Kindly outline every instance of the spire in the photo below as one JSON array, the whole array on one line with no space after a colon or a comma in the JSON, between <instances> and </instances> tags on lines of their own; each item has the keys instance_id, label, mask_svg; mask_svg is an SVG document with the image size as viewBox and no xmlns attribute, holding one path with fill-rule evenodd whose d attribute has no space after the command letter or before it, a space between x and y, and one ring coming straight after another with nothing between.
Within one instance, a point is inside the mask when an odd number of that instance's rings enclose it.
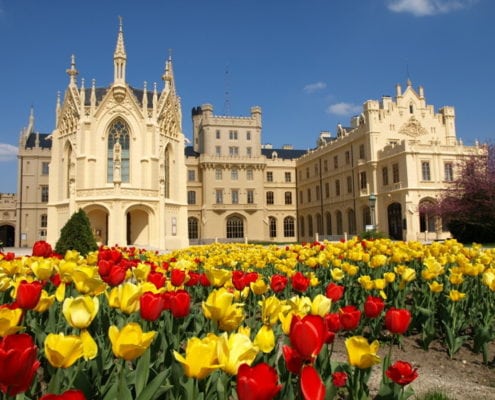
<instances>
[{"instance_id":1,"label":"spire","mask_svg":"<svg viewBox=\"0 0 495 400\"><path fill-rule=\"evenodd\" d=\"M96 106L96 83L95 79L92 79L91 92L90 97L90 101L91 113L93 113Z\"/></svg>"},{"instance_id":2,"label":"spire","mask_svg":"<svg viewBox=\"0 0 495 400\"><path fill-rule=\"evenodd\" d=\"M57 93L56 107L55 114L55 126L58 126L59 117L61 108L61 94L59 90Z\"/></svg>"},{"instance_id":3,"label":"spire","mask_svg":"<svg viewBox=\"0 0 495 400\"><path fill-rule=\"evenodd\" d=\"M116 48L114 54L114 83L121 83L121 84L125 83L126 55L124 43L123 26L122 17L119 16L119 30L117 40Z\"/></svg>"},{"instance_id":4,"label":"spire","mask_svg":"<svg viewBox=\"0 0 495 400\"><path fill-rule=\"evenodd\" d=\"M70 81L69 84L71 86L75 86L76 84L76 77L78 74L78 72L76 68L75 56L74 53L71 57L71 66L70 68L66 70L66 72L69 76Z\"/></svg>"},{"instance_id":5,"label":"spire","mask_svg":"<svg viewBox=\"0 0 495 400\"><path fill-rule=\"evenodd\" d=\"M148 102L147 89L147 83L148 82L144 81L144 85L142 103L142 107L143 113L146 117L147 115Z\"/></svg>"},{"instance_id":6,"label":"spire","mask_svg":"<svg viewBox=\"0 0 495 400\"><path fill-rule=\"evenodd\" d=\"M172 52L170 48L169 50L169 56L165 64L165 70L163 76L162 74L162 79L164 82L164 91L168 89L173 90L174 90L174 79L172 63Z\"/></svg>"},{"instance_id":7,"label":"spire","mask_svg":"<svg viewBox=\"0 0 495 400\"><path fill-rule=\"evenodd\" d=\"M80 96L80 100L81 110L84 110L85 104L85 85L85 81L83 77L81 80Z\"/></svg>"},{"instance_id":8,"label":"spire","mask_svg":"<svg viewBox=\"0 0 495 400\"><path fill-rule=\"evenodd\" d=\"M28 134L34 132L34 108L35 107L31 106L30 111L29 121L27 129L27 132Z\"/></svg>"}]
</instances>

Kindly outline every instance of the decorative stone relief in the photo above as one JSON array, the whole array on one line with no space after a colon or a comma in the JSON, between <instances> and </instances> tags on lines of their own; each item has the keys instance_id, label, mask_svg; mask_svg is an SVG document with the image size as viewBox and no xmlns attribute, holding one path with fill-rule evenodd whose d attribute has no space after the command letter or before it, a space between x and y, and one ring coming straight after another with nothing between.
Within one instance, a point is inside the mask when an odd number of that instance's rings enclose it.
<instances>
[{"instance_id":1,"label":"decorative stone relief","mask_svg":"<svg viewBox=\"0 0 495 400\"><path fill-rule=\"evenodd\" d=\"M415 137L427 134L427 130L423 127L421 125L417 119L413 116L412 116L407 123L406 123L399 129L399 133L402 134Z\"/></svg>"}]
</instances>

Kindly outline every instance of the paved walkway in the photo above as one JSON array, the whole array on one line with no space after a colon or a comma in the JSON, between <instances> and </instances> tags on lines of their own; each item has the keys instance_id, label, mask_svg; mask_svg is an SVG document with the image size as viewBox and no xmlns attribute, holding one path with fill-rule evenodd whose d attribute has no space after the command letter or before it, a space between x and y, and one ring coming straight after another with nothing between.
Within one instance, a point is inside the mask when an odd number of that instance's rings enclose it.
<instances>
[{"instance_id":1,"label":"paved walkway","mask_svg":"<svg viewBox=\"0 0 495 400\"><path fill-rule=\"evenodd\" d=\"M24 247L26 248L10 247L4 247L4 254L8 252L10 252L15 253L15 254L20 256L27 255L31 255L32 253L32 248Z\"/></svg>"}]
</instances>

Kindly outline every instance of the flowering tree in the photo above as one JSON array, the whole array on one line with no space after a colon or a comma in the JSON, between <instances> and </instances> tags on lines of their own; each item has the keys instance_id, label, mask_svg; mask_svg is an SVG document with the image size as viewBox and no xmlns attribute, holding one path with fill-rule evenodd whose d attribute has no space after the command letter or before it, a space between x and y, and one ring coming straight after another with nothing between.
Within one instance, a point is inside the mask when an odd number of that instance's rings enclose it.
<instances>
[{"instance_id":1,"label":"flowering tree","mask_svg":"<svg viewBox=\"0 0 495 400\"><path fill-rule=\"evenodd\" d=\"M495 242L495 144L488 144L483 146L483 153L469 156L460 163L458 177L447 190L444 194L439 204L439 213L447 223L447 227L455 238L464 243L471 242Z\"/></svg>"}]
</instances>

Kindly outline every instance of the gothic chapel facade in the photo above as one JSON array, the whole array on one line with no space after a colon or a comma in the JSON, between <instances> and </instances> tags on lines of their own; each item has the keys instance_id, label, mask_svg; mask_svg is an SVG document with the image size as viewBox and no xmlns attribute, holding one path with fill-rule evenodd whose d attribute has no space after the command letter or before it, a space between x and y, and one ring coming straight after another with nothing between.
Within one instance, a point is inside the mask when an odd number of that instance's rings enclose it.
<instances>
[{"instance_id":1,"label":"gothic chapel facade","mask_svg":"<svg viewBox=\"0 0 495 400\"><path fill-rule=\"evenodd\" d=\"M84 88L84 80L77 86L77 71L74 56L68 70L69 82L63 101L57 100L56 127L51 136L51 157L49 179L48 223L46 240L51 243L57 243L61 229L73 213L82 208L88 216L97 241L110 245L131 245L162 249L180 248L188 245L187 220L186 177L184 154L184 140L180 100L176 93L171 58L167 60L162 78L164 83L163 89L159 92L156 86L151 90L133 88L126 81L126 54L121 21L114 56L114 79L108 88L96 88L94 79L90 88Z\"/></svg>"}]
</instances>

